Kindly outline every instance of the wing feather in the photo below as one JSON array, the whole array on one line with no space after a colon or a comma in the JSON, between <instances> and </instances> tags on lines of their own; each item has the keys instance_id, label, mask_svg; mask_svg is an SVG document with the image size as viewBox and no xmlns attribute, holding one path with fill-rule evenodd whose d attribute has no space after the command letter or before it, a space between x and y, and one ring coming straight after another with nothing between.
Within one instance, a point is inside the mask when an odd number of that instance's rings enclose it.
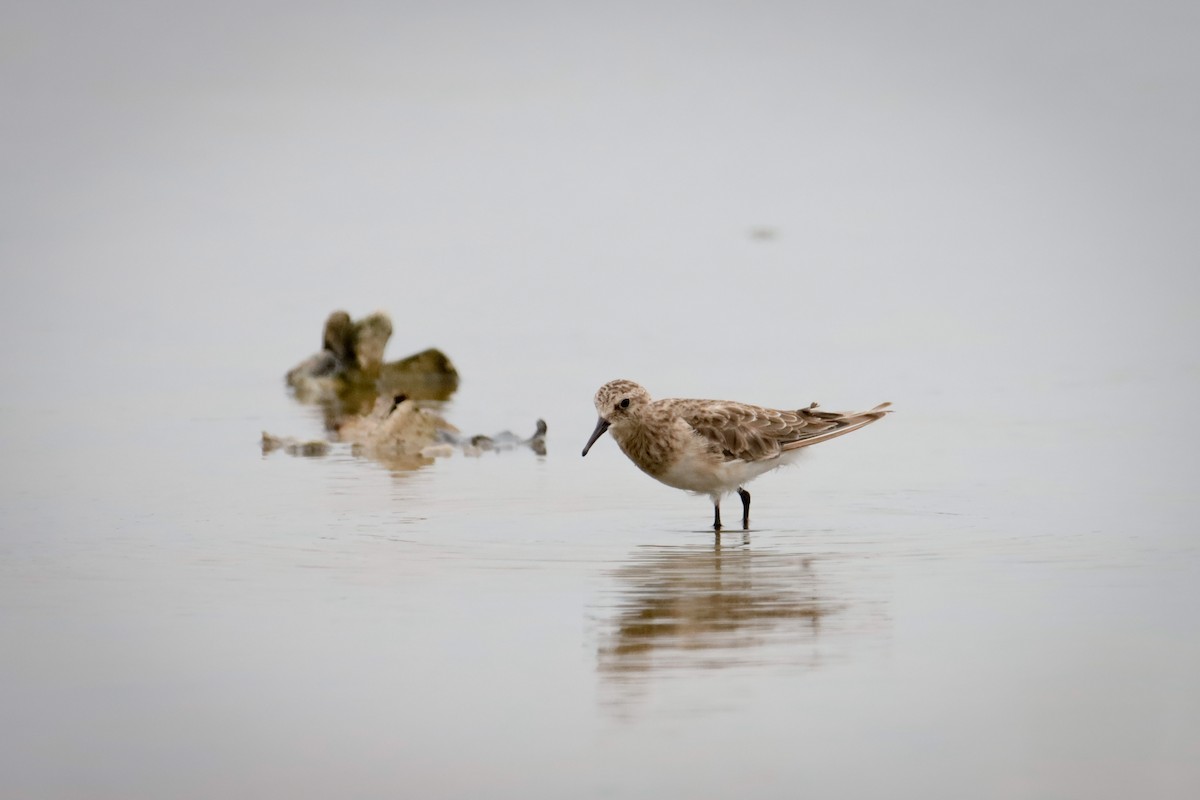
<instances>
[{"instance_id":1,"label":"wing feather","mask_svg":"<svg viewBox=\"0 0 1200 800\"><path fill-rule=\"evenodd\" d=\"M782 452L818 443L854 431L885 416L890 403L883 403L865 412L831 412L818 409L817 404L793 411L771 409L745 404L722 401L673 400L678 406L676 411L709 445L712 451L726 460L756 461L778 457Z\"/></svg>"}]
</instances>

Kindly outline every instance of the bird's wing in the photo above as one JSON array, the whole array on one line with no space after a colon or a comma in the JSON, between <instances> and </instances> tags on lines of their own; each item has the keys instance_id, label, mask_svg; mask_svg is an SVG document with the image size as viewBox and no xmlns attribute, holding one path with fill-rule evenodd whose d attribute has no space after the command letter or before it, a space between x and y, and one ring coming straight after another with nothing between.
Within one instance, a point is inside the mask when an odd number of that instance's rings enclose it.
<instances>
[{"instance_id":1,"label":"bird's wing","mask_svg":"<svg viewBox=\"0 0 1200 800\"><path fill-rule=\"evenodd\" d=\"M739 403L719 401L677 401L679 415L726 460L758 461L777 457L782 452L813 444L851 432L884 416L890 404L885 403L865 412L842 413L819 410L815 403L808 407L792 411L771 409Z\"/></svg>"},{"instance_id":2,"label":"bird's wing","mask_svg":"<svg viewBox=\"0 0 1200 800\"><path fill-rule=\"evenodd\" d=\"M859 412L830 412L819 410L816 403L805 409L800 409L797 413L807 418L819 420L822 427L814 427L804 434L782 445L783 450L792 450L829 440L854 431L882 418L890 412L891 402L884 402L867 411Z\"/></svg>"}]
</instances>

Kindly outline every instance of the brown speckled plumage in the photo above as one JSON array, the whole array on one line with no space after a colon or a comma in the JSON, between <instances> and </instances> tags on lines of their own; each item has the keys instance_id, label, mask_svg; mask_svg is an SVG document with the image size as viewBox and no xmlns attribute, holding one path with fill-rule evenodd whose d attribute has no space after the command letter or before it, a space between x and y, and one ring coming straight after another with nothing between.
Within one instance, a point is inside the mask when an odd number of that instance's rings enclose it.
<instances>
[{"instance_id":1,"label":"brown speckled plumage","mask_svg":"<svg viewBox=\"0 0 1200 800\"><path fill-rule=\"evenodd\" d=\"M800 448L844 435L887 415L889 403L883 403L867 411L845 413L820 410L816 403L794 410L780 410L729 401L684 399L652 400L644 388L629 380L614 380L601 387L594 400L600 419L583 455L607 429L623 451L641 470L672 487L709 494L716 508L715 528L720 529L719 500L722 495L735 489L741 494L745 511L744 524L748 524L749 495L741 485L789 460L783 457Z\"/></svg>"}]
</instances>

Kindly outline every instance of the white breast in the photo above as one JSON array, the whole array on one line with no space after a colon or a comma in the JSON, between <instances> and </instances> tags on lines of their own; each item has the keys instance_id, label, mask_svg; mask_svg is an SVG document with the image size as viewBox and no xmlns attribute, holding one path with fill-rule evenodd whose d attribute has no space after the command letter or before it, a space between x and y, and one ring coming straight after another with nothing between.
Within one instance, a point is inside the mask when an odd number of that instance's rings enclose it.
<instances>
[{"instance_id":1,"label":"white breast","mask_svg":"<svg viewBox=\"0 0 1200 800\"><path fill-rule=\"evenodd\" d=\"M763 474L793 461L800 456L801 451L789 451L776 458L750 462L738 460L732 461L714 461L711 455L699 447L673 462L669 469L656 478L665 484L683 490L710 495L716 501L720 496L733 491Z\"/></svg>"}]
</instances>

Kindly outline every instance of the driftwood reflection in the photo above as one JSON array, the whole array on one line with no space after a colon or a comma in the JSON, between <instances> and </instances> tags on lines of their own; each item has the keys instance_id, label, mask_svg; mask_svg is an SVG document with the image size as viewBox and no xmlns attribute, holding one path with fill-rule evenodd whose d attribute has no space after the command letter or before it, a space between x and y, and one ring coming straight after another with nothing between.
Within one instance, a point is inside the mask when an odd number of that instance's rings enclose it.
<instances>
[{"instance_id":1,"label":"driftwood reflection","mask_svg":"<svg viewBox=\"0 0 1200 800\"><path fill-rule=\"evenodd\" d=\"M745 543L735 547L715 545L643 548L636 552L630 562L616 571L616 609L599 631L598 668L602 674L617 680L653 671L687 668L713 668L779 661L809 665L819 658L815 645L826 618L841 611L843 606L825 594L812 558L801 555L755 550Z\"/></svg>"}]
</instances>

